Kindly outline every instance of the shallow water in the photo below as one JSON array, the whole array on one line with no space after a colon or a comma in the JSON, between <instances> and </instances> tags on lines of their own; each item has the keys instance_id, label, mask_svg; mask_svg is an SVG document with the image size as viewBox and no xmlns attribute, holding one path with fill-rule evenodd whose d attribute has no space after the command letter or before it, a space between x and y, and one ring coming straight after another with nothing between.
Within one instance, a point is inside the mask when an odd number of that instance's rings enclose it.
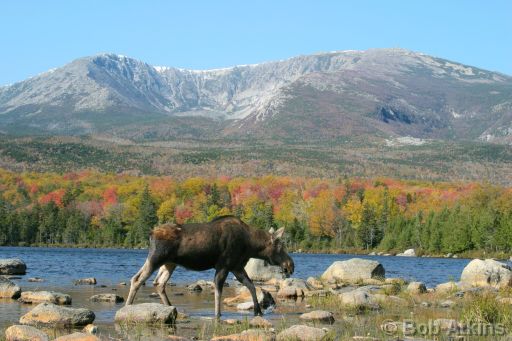
<instances>
[{"instance_id":1,"label":"shallow water","mask_svg":"<svg viewBox=\"0 0 512 341\"><path fill-rule=\"evenodd\" d=\"M102 303L95 303L88 301L90 296L100 293L110 293L114 292L123 297L127 296L128 286L120 286L119 282L128 282L144 262L147 254L146 250L52 248L34 248L0 247L0 258L21 258L28 265L27 274L14 281L20 285L24 291L35 290L53 290L69 294L73 297L73 306L90 308L96 315L95 324L100 326L108 334L120 336L124 331L116 330L113 324L114 314L121 305ZM425 282L429 287L453 279L457 280L469 260L465 259L423 258L313 254L292 254L296 271L293 277L306 278L310 276L319 276L332 262L357 257L376 260L382 264L386 271L386 277L397 277ZM177 306L179 311L184 312L197 320L213 317L213 296L211 292L189 293L183 285L201 279L213 280L213 271L195 272L179 268L174 272L171 282L178 284L167 289L172 303ZM0 331L10 325L17 323L20 317L34 307L19 303L13 300L1 300L0 305ZM303 302L280 303L274 311L264 314L267 319L278 321L284 314L288 320L297 318ZM135 302L159 302L159 299L150 298L149 294L155 291L149 286L141 288ZM73 286L73 280L86 277L95 277L99 281L97 286ZM239 318L244 316L243 312L237 311L233 308L223 307L223 318ZM230 277L231 287L225 289L223 297L235 295L234 283ZM191 328L190 333L195 333L198 328L183 324L177 329L188 335L187 328ZM27 282L29 277L41 277L45 281L40 283Z\"/></svg>"},{"instance_id":2,"label":"shallow water","mask_svg":"<svg viewBox=\"0 0 512 341\"><path fill-rule=\"evenodd\" d=\"M44 285L71 286L74 279L89 277L97 277L99 284L110 285L129 280L143 264L147 255L147 250L103 249L49 248L0 247L0 258L21 258L27 265L28 269L25 278L32 277L40 277L45 279ZM304 278L321 275L329 265L338 260L345 260L356 257L377 260L383 265L386 271L386 277L399 277L411 280L424 281L429 287L453 279L458 279L463 269L470 260L463 259L404 257L367 256L322 254L292 254L295 264L295 272L293 277ZM188 283L201 279L213 279L213 271L196 272L177 268L172 277L171 281L177 283ZM28 286L38 285L38 283L21 283Z\"/></svg>"}]
</instances>

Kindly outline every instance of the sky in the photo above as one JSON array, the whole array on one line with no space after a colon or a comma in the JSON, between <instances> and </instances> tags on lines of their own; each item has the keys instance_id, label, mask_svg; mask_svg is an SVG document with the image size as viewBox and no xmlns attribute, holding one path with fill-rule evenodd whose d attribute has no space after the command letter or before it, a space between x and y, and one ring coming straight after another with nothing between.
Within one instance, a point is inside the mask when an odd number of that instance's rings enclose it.
<instances>
[{"instance_id":1,"label":"sky","mask_svg":"<svg viewBox=\"0 0 512 341\"><path fill-rule=\"evenodd\" d=\"M507 74L512 76L512 0L473 1L469 0L384 0L320 1L283 0L263 1L188 1L74 0L0 1L0 85L9 84L65 64L77 58L104 52L111 52L139 59L153 65L205 69L283 59L298 55L337 50L361 50L372 48L400 47Z\"/></svg>"}]
</instances>

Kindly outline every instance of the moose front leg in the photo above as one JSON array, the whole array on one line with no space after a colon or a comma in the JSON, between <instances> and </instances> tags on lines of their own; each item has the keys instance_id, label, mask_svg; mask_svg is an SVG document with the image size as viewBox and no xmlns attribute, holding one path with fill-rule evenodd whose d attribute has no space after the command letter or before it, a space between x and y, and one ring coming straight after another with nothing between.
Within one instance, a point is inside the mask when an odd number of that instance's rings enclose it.
<instances>
[{"instance_id":1,"label":"moose front leg","mask_svg":"<svg viewBox=\"0 0 512 341\"><path fill-rule=\"evenodd\" d=\"M220 318L221 314L221 299L223 287L229 271L225 269L220 269L216 270L214 281L215 285L215 314L216 318Z\"/></svg>"},{"instance_id":2,"label":"moose front leg","mask_svg":"<svg viewBox=\"0 0 512 341\"><path fill-rule=\"evenodd\" d=\"M257 295L255 287L252 281L249 277L244 269L240 269L242 270L232 271L235 276L239 282L240 282L245 286L247 287L251 294L253 300L254 308L254 315L257 316L262 316L263 314L257 298Z\"/></svg>"},{"instance_id":3,"label":"moose front leg","mask_svg":"<svg viewBox=\"0 0 512 341\"><path fill-rule=\"evenodd\" d=\"M153 283L161 299L163 304L170 306L171 304L166 294L165 289L167 283L177 265L173 263L168 263L161 266L159 270L158 274Z\"/></svg>"}]
</instances>

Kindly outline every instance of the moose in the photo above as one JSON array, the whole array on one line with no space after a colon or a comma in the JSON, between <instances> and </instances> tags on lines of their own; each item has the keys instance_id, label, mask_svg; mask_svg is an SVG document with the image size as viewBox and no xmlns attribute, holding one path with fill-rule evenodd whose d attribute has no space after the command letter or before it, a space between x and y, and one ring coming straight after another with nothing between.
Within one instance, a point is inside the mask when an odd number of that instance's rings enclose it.
<instances>
[{"instance_id":1,"label":"moose","mask_svg":"<svg viewBox=\"0 0 512 341\"><path fill-rule=\"evenodd\" d=\"M215 269L214 283L215 287L215 315L218 319L221 314L221 297L224 284L229 272L233 273L237 280L247 287L254 303L254 314L262 316L262 312L257 298L255 286L247 274L244 268L250 258L258 258L266 261L271 265L279 265L286 276L290 276L294 270L294 262L287 252L281 238L284 232L284 227L274 232L270 232L250 227L237 217L233 216L221 216L207 223L173 224L164 224L157 227L150 233L150 243L148 256L144 264L131 280L131 285L126 305L132 304L138 289L152 274L157 268L159 271L153 283L164 305L171 305L165 291L166 284L175 269L179 265L187 269L198 271Z\"/></svg>"}]
</instances>

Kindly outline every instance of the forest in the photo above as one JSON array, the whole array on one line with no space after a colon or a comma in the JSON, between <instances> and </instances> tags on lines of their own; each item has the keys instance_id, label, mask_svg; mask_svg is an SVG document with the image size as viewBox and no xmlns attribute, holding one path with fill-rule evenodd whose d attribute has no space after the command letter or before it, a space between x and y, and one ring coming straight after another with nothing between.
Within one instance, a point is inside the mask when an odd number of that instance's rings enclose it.
<instances>
[{"instance_id":1,"label":"forest","mask_svg":"<svg viewBox=\"0 0 512 341\"><path fill-rule=\"evenodd\" d=\"M25 246L146 247L150 230L158 224L168 222L183 223L208 221L218 216L231 214L239 217L251 226L263 229L285 227L288 247L292 250L341 252L346 250L366 252L372 250L397 252L414 247L420 254L439 255L447 253L459 254L476 251L491 253L512 251L512 188L485 183L467 182L439 182L385 178L310 178L275 176L250 177L193 177L181 180L166 176L142 176L84 171L63 174L27 172L17 173L0 169L0 245Z\"/></svg>"}]
</instances>

